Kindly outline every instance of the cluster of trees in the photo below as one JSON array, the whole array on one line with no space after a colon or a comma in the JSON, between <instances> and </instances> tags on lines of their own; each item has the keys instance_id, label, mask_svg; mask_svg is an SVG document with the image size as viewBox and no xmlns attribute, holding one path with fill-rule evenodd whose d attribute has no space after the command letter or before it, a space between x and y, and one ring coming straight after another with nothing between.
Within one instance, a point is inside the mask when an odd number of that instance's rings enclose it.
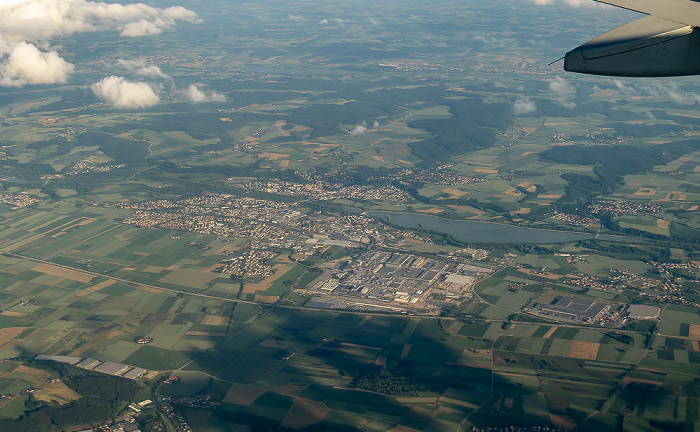
<instances>
[{"instance_id":1,"label":"cluster of trees","mask_svg":"<svg viewBox=\"0 0 700 432\"><path fill-rule=\"evenodd\" d=\"M624 344L629 345L634 342L634 338L630 336L627 334L616 332L611 332L613 331L609 332L606 332L605 335Z\"/></svg>"},{"instance_id":2,"label":"cluster of trees","mask_svg":"<svg viewBox=\"0 0 700 432\"><path fill-rule=\"evenodd\" d=\"M69 387L77 392L82 398L63 405L36 400L31 393L25 404L26 410L19 419L0 419L0 430L7 431L21 430L28 432L42 432L54 430L61 430L74 425L95 424L116 417L130 401L134 400L138 393L143 390L141 385L132 380L100 374L80 369L67 365L51 362L50 369Z\"/></svg>"},{"instance_id":3,"label":"cluster of trees","mask_svg":"<svg viewBox=\"0 0 700 432\"><path fill-rule=\"evenodd\" d=\"M41 182L41 176L46 175L55 174L56 172L54 168L49 164L39 163L20 163L15 160L7 159L0 162L0 169L5 177L16 177L24 181L31 183Z\"/></svg>"},{"instance_id":4,"label":"cluster of trees","mask_svg":"<svg viewBox=\"0 0 700 432\"><path fill-rule=\"evenodd\" d=\"M366 373L360 373L356 374L351 382L350 386L356 388L392 395L416 395L430 390L429 385L411 383L407 377L401 376L396 376L384 368L381 368L375 371Z\"/></svg>"},{"instance_id":5,"label":"cluster of trees","mask_svg":"<svg viewBox=\"0 0 700 432\"><path fill-rule=\"evenodd\" d=\"M576 246L595 251L599 254L621 259L631 260L633 259L645 261L668 261L671 257L671 252L669 248L663 247L639 247L621 243L617 243L601 242L597 240L585 240L577 242Z\"/></svg>"}]
</instances>

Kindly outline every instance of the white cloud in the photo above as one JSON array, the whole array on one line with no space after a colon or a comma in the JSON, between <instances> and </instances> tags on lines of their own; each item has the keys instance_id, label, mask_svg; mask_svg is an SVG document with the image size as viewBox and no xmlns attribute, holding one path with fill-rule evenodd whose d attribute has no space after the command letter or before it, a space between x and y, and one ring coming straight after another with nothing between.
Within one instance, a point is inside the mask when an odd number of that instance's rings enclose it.
<instances>
[{"instance_id":1,"label":"white cloud","mask_svg":"<svg viewBox=\"0 0 700 432\"><path fill-rule=\"evenodd\" d=\"M556 77L549 85L549 90L553 93L555 98L560 105L566 108L572 109L577 106L574 101L576 94L576 89L565 79L561 77Z\"/></svg>"},{"instance_id":2,"label":"white cloud","mask_svg":"<svg viewBox=\"0 0 700 432\"><path fill-rule=\"evenodd\" d=\"M684 92L678 88L678 85L674 83L668 83L656 82L649 86L640 86L640 90L652 97L665 98L671 99L673 102L684 105L693 105L700 102L700 95L694 92Z\"/></svg>"},{"instance_id":3,"label":"white cloud","mask_svg":"<svg viewBox=\"0 0 700 432\"><path fill-rule=\"evenodd\" d=\"M344 20L337 18L332 18L328 19L323 19L319 21L319 24L326 26L333 24L342 27L344 26Z\"/></svg>"},{"instance_id":4,"label":"white cloud","mask_svg":"<svg viewBox=\"0 0 700 432\"><path fill-rule=\"evenodd\" d=\"M15 41L24 40L46 40L62 35L103 30L118 30L125 36L133 36L159 33L174 26L178 21L201 22L195 13L182 7L156 8L140 3L125 4L97 2L84 0L2 0L0 4L0 28L4 38Z\"/></svg>"},{"instance_id":5,"label":"white cloud","mask_svg":"<svg viewBox=\"0 0 700 432\"><path fill-rule=\"evenodd\" d=\"M0 51L1 67L0 85L21 86L27 84L65 83L75 68L54 51L41 52L36 46L47 47L52 38L69 34L107 30L119 31L121 35L133 37L156 34L173 27L178 21L201 22L194 12L182 7L156 8L140 3L125 4L99 2L84 0L0 0ZM155 69L141 71L143 75L154 76L159 72Z\"/></svg>"},{"instance_id":6,"label":"white cloud","mask_svg":"<svg viewBox=\"0 0 700 432\"><path fill-rule=\"evenodd\" d=\"M290 14L289 16L288 14L288 19L294 21L306 21L304 17L302 16L294 15Z\"/></svg>"},{"instance_id":7,"label":"white cloud","mask_svg":"<svg viewBox=\"0 0 700 432\"><path fill-rule=\"evenodd\" d=\"M528 98L524 97L519 99L514 102L513 108L516 115L531 113L536 111L536 104Z\"/></svg>"},{"instance_id":8,"label":"white cloud","mask_svg":"<svg viewBox=\"0 0 700 432\"><path fill-rule=\"evenodd\" d=\"M149 64L146 60L147 59L139 58L130 60L121 59L117 60L117 66L127 71L138 75L156 78L171 78L161 70L158 66Z\"/></svg>"},{"instance_id":9,"label":"white cloud","mask_svg":"<svg viewBox=\"0 0 700 432\"><path fill-rule=\"evenodd\" d=\"M187 99L194 103L213 102L221 102L226 100L226 98L223 94L216 92L210 92L206 93L202 91L195 84L191 84L185 92Z\"/></svg>"},{"instance_id":10,"label":"white cloud","mask_svg":"<svg viewBox=\"0 0 700 432\"><path fill-rule=\"evenodd\" d=\"M380 122L376 120L372 122L371 127L369 125L366 121L363 120L356 124L349 132L350 135L359 135L364 134L370 132L375 132L380 126Z\"/></svg>"},{"instance_id":11,"label":"white cloud","mask_svg":"<svg viewBox=\"0 0 700 432\"><path fill-rule=\"evenodd\" d=\"M138 21L129 23L124 26L120 34L121 36L130 37L137 37L154 35L162 33L163 29L157 22L153 22L143 19Z\"/></svg>"},{"instance_id":12,"label":"white cloud","mask_svg":"<svg viewBox=\"0 0 700 432\"><path fill-rule=\"evenodd\" d=\"M697 93L684 91L680 89L677 83L660 81L652 82L645 84L627 83L615 78L612 82L621 95L628 97L640 97L646 99L654 98L659 99L669 99L673 102L682 105L692 105L700 103L700 95Z\"/></svg>"},{"instance_id":13,"label":"white cloud","mask_svg":"<svg viewBox=\"0 0 700 432\"><path fill-rule=\"evenodd\" d=\"M356 124L356 125L350 132L351 135L358 135L366 133L368 130L367 123L364 121L359 122L361 123Z\"/></svg>"},{"instance_id":14,"label":"white cloud","mask_svg":"<svg viewBox=\"0 0 700 432\"><path fill-rule=\"evenodd\" d=\"M91 88L95 95L100 99L111 103L115 108L122 109L138 109L153 106L159 103L160 99L151 86L143 82L131 82L122 77L114 76L110 76L92 85Z\"/></svg>"},{"instance_id":15,"label":"white cloud","mask_svg":"<svg viewBox=\"0 0 700 432\"><path fill-rule=\"evenodd\" d=\"M25 42L20 42L13 47L4 61L0 65L0 85L5 86L22 86L26 84L46 84L65 83L74 70L74 66L60 57L56 51L42 52L33 44Z\"/></svg>"},{"instance_id":16,"label":"white cloud","mask_svg":"<svg viewBox=\"0 0 700 432\"><path fill-rule=\"evenodd\" d=\"M473 37L472 36L472 41L488 45L495 45L502 46L504 42L500 39L491 36L485 35L478 35Z\"/></svg>"}]
</instances>

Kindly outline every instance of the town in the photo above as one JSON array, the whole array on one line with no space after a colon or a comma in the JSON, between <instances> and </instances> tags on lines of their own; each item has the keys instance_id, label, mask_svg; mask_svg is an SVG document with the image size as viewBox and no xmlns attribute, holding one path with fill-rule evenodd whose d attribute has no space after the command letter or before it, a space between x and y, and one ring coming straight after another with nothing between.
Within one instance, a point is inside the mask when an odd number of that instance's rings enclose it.
<instances>
[{"instance_id":1,"label":"town","mask_svg":"<svg viewBox=\"0 0 700 432\"><path fill-rule=\"evenodd\" d=\"M384 201L405 202L410 198L407 193L393 186L386 186L377 188L369 186L361 186L357 185L349 186L343 186L339 184L331 184L323 181L319 181L303 184L284 181L253 181L245 184L246 188L282 195L287 195L311 197L321 200L331 200L341 198L370 201Z\"/></svg>"}]
</instances>

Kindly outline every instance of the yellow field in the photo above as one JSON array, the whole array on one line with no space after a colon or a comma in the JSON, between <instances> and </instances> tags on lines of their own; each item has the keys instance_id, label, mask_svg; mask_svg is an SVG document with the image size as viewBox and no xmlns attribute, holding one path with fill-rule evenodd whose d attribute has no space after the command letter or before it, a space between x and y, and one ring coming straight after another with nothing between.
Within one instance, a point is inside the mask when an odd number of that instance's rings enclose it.
<instances>
[{"instance_id":1,"label":"yellow field","mask_svg":"<svg viewBox=\"0 0 700 432\"><path fill-rule=\"evenodd\" d=\"M476 405L456 398L448 397L444 396L440 398L440 402L444 402L461 406L472 409L476 409L479 407Z\"/></svg>"},{"instance_id":2,"label":"yellow field","mask_svg":"<svg viewBox=\"0 0 700 432\"><path fill-rule=\"evenodd\" d=\"M291 136L291 133L283 128L287 123L284 120L276 122L274 126L277 128L277 132L282 136L286 136L287 137Z\"/></svg>"},{"instance_id":3,"label":"yellow field","mask_svg":"<svg viewBox=\"0 0 700 432\"><path fill-rule=\"evenodd\" d=\"M405 344L403 347L401 354L401 359L405 359L407 357L411 350L413 346L412 344Z\"/></svg>"},{"instance_id":4,"label":"yellow field","mask_svg":"<svg viewBox=\"0 0 700 432\"><path fill-rule=\"evenodd\" d=\"M224 398L223 401L229 403L246 406L250 406L254 401L268 391L265 388L253 385L234 383L228 393Z\"/></svg>"},{"instance_id":5,"label":"yellow field","mask_svg":"<svg viewBox=\"0 0 700 432\"><path fill-rule=\"evenodd\" d=\"M691 324L689 330L689 337L694 338L700 338L700 325L695 324Z\"/></svg>"},{"instance_id":6,"label":"yellow field","mask_svg":"<svg viewBox=\"0 0 700 432\"><path fill-rule=\"evenodd\" d=\"M98 219L91 218L80 217L71 221L60 226L50 230L44 233L46 235L57 230L58 232L51 237L55 238L63 234L70 229L74 227L80 226L84 226L94 222Z\"/></svg>"},{"instance_id":7,"label":"yellow field","mask_svg":"<svg viewBox=\"0 0 700 432\"><path fill-rule=\"evenodd\" d=\"M543 126L559 126L574 125L578 125L579 123L571 121L569 122L544 122Z\"/></svg>"},{"instance_id":8,"label":"yellow field","mask_svg":"<svg viewBox=\"0 0 700 432\"><path fill-rule=\"evenodd\" d=\"M515 188L513 187L511 187L504 192L506 195L515 196L522 196L522 193Z\"/></svg>"},{"instance_id":9,"label":"yellow field","mask_svg":"<svg viewBox=\"0 0 700 432\"><path fill-rule=\"evenodd\" d=\"M550 274L540 274L530 269L520 268L518 271L526 274L544 278L553 280L557 280L561 278L562 277L561 275L549 273Z\"/></svg>"},{"instance_id":10,"label":"yellow field","mask_svg":"<svg viewBox=\"0 0 700 432\"><path fill-rule=\"evenodd\" d=\"M653 196L657 193L656 189L640 187L633 195L634 196Z\"/></svg>"},{"instance_id":11,"label":"yellow field","mask_svg":"<svg viewBox=\"0 0 700 432\"><path fill-rule=\"evenodd\" d=\"M90 282L94 277L92 275L73 270L68 269L48 264L44 264L42 263L31 269L33 270L42 273L65 278L84 283Z\"/></svg>"},{"instance_id":12,"label":"yellow field","mask_svg":"<svg viewBox=\"0 0 700 432\"><path fill-rule=\"evenodd\" d=\"M217 326L225 325L227 321L226 317L212 315L207 317L202 324L206 325L210 325Z\"/></svg>"},{"instance_id":13,"label":"yellow field","mask_svg":"<svg viewBox=\"0 0 700 432\"><path fill-rule=\"evenodd\" d=\"M282 395L291 396L295 396L299 394L307 388L308 384L299 383L290 381L284 385L276 390L275 392Z\"/></svg>"},{"instance_id":14,"label":"yellow field","mask_svg":"<svg viewBox=\"0 0 700 432\"><path fill-rule=\"evenodd\" d=\"M551 414L550 415L550 419L553 425L561 429L565 430L569 430L574 428L577 424L575 420L569 417Z\"/></svg>"},{"instance_id":15,"label":"yellow field","mask_svg":"<svg viewBox=\"0 0 700 432\"><path fill-rule=\"evenodd\" d=\"M107 280L87 288L78 293L77 296L87 296L88 294L96 292L100 290L109 286L113 285L115 282L114 280Z\"/></svg>"},{"instance_id":16,"label":"yellow field","mask_svg":"<svg viewBox=\"0 0 700 432\"><path fill-rule=\"evenodd\" d=\"M269 347L267 348L283 349L287 349L291 347L292 343L288 341L284 340L278 340L273 338L269 338L260 343L260 346Z\"/></svg>"},{"instance_id":17,"label":"yellow field","mask_svg":"<svg viewBox=\"0 0 700 432\"><path fill-rule=\"evenodd\" d=\"M146 286L140 285L139 284L138 288L144 291L155 294L160 294L164 292L163 290Z\"/></svg>"},{"instance_id":18,"label":"yellow field","mask_svg":"<svg viewBox=\"0 0 700 432\"><path fill-rule=\"evenodd\" d=\"M268 304L272 304L278 301L281 298L278 296L267 296L259 294L255 294L254 300L257 302Z\"/></svg>"},{"instance_id":19,"label":"yellow field","mask_svg":"<svg viewBox=\"0 0 700 432\"><path fill-rule=\"evenodd\" d=\"M528 182L523 182L518 185L519 186L525 188L528 192L533 193L537 191L537 187Z\"/></svg>"},{"instance_id":20,"label":"yellow field","mask_svg":"<svg viewBox=\"0 0 700 432\"><path fill-rule=\"evenodd\" d=\"M386 432L419 432L418 430L414 429L404 426L399 425L392 429Z\"/></svg>"},{"instance_id":21,"label":"yellow field","mask_svg":"<svg viewBox=\"0 0 700 432\"><path fill-rule=\"evenodd\" d=\"M553 326L553 327L549 329L549 331L542 337L545 339L550 338L559 327L557 326Z\"/></svg>"},{"instance_id":22,"label":"yellow field","mask_svg":"<svg viewBox=\"0 0 700 432\"><path fill-rule=\"evenodd\" d=\"M413 396L402 397L398 396L400 397L396 397L396 400L401 403L408 404L434 404L438 402L439 397L433 397L427 396L429 397Z\"/></svg>"},{"instance_id":23,"label":"yellow field","mask_svg":"<svg viewBox=\"0 0 700 432\"><path fill-rule=\"evenodd\" d=\"M330 411L325 405L319 402L303 398L296 398L280 426L297 430L307 428L312 425L325 418Z\"/></svg>"},{"instance_id":24,"label":"yellow field","mask_svg":"<svg viewBox=\"0 0 700 432\"><path fill-rule=\"evenodd\" d=\"M9 328L0 329L0 347L11 341L22 332L28 328L26 327L13 327Z\"/></svg>"},{"instance_id":25,"label":"yellow field","mask_svg":"<svg viewBox=\"0 0 700 432\"><path fill-rule=\"evenodd\" d=\"M147 273L157 274L164 270L163 267L155 266L148 266L144 268L143 271Z\"/></svg>"},{"instance_id":26,"label":"yellow field","mask_svg":"<svg viewBox=\"0 0 700 432\"><path fill-rule=\"evenodd\" d=\"M0 314L1 315L17 317L26 315L26 313L11 311L12 310L8 310L1 313Z\"/></svg>"},{"instance_id":27,"label":"yellow field","mask_svg":"<svg viewBox=\"0 0 700 432\"><path fill-rule=\"evenodd\" d=\"M670 226L670 222L663 219L656 219L656 221L658 228L664 229L668 229Z\"/></svg>"},{"instance_id":28,"label":"yellow field","mask_svg":"<svg viewBox=\"0 0 700 432\"><path fill-rule=\"evenodd\" d=\"M571 345L568 352L568 357L578 358L585 359L595 359L598 353L600 347L599 343L586 342L582 341L572 341Z\"/></svg>"},{"instance_id":29,"label":"yellow field","mask_svg":"<svg viewBox=\"0 0 700 432\"><path fill-rule=\"evenodd\" d=\"M223 337L227 336L227 334L222 332L215 332L195 331L189 331L185 333L188 336L210 336Z\"/></svg>"},{"instance_id":30,"label":"yellow field","mask_svg":"<svg viewBox=\"0 0 700 432\"><path fill-rule=\"evenodd\" d=\"M649 384L655 386L663 386L664 384L663 382L654 380L644 379L638 378L626 377L622 379L621 383L623 387L623 388L627 386L632 383L647 384Z\"/></svg>"},{"instance_id":31,"label":"yellow field","mask_svg":"<svg viewBox=\"0 0 700 432\"><path fill-rule=\"evenodd\" d=\"M686 201L687 199L687 194L677 191L673 191L669 193L668 193L665 198L660 201Z\"/></svg>"},{"instance_id":32,"label":"yellow field","mask_svg":"<svg viewBox=\"0 0 700 432\"><path fill-rule=\"evenodd\" d=\"M282 159L290 157L290 154L286 154L278 153L266 152L268 153L264 153L258 154L258 158L261 159L265 158L263 159L275 160Z\"/></svg>"}]
</instances>

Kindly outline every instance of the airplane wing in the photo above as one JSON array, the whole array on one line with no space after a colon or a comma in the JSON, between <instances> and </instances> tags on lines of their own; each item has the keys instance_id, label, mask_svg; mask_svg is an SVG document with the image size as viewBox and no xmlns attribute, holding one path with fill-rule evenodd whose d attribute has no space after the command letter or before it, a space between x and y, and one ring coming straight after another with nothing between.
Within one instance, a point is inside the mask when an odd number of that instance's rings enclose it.
<instances>
[{"instance_id":1,"label":"airplane wing","mask_svg":"<svg viewBox=\"0 0 700 432\"><path fill-rule=\"evenodd\" d=\"M700 3L693 0L594 0L599 2L644 13L648 16L620 27L594 39L567 53L565 60L565 70L582 73L615 76L658 77L665 76L700 75L700 30L696 29L696 25L700 27Z\"/></svg>"},{"instance_id":2,"label":"airplane wing","mask_svg":"<svg viewBox=\"0 0 700 432\"><path fill-rule=\"evenodd\" d=\"M700 3L693 0L594 0L600 3L606 4L650 15L669 21L692 26L700 26Z\"/></svg>"}]
</instances>

